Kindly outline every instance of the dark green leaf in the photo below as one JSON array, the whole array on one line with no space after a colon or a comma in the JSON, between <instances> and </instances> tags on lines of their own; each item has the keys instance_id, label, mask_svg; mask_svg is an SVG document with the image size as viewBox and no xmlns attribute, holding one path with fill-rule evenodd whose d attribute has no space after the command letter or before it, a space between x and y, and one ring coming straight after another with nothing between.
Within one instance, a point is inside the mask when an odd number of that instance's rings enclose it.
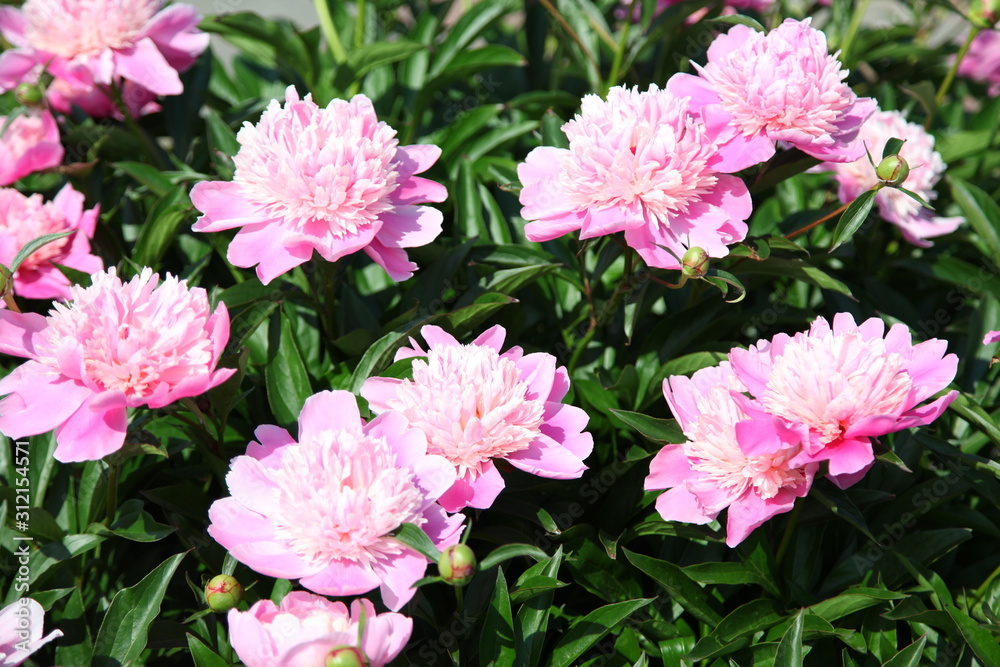
<instances>
[{"instance_id":1,"label":"dark green leaf","mask_svg":"<svg viewBox=\"0 0 1000 667\"><path fill-rule=\"evenodd\" d=\"M633 565L663 586L675 601L700 620L713 626L718 625L722 618L717 601L674 564L639 554L623 549L625 556Z\"/></svg>"},{"instance_id":2,"label":"dark green leaf","mask_svg":"<svg viewBox=\"0 0 1000 667\"><path fill-rule=\"evenodd\" d=\"M552 612L551 606L554 593L550 590L529 600L522 605L517 614L514 626L516 645L516 657L515 666L520 667L536 667L539 663L550 616ZM540 574L545 577L556 578L563 559L563 551L561 545L548 562L543 565Z\"/></svg>"},{"instance_id":3,"label":"dark green leaf","mask_svg":"<svg viewBox=\"0 0 1000 667\"><path fill-rule=\"evenodd\" d=\"M774 667L803 667L803 648L802 643L805 612L800 610L796 616L794 621L785 633L779 643L775 656Z\"/></svg>"},{"instance_id":4,"label":"dark green leaf","mask_svg":"<svg viewBox=\"0 0 1000 667\"><path fill-rule=\"evenodd\" d=\"M611 604L596 609L572 624L566 633L554 647L550 664L554 667L569 667L577 659L604 637L611 629L616 627L637 611L652 602L655 598L645 598L625 601Z\"/></svg>"},{"instance_id":5,"label":"dark green leaf","mask_svg":"<svg viewBox=\"0 0 1000 667\"><path fill-rule=\"evenodd\" d=\"M461 17L451 29L445 39L437 49L434 59L429 72L429 77L434 78L445 72L461 55L469 53L467 47L492 23L511 10L511 0L498 0L491 2L475 4L462 13Z\"/></svg>"},{"instance_id":6,"label":"dark green leaf","mask_svg":"<svg viewBox=\"0 0 1000 667\"><path fill-rule=\"evenodd\" d=\"M757 262L745 262L738 268L741 275L753 274L786 276L812 284L822 288L832 290L848 296L852 296L850 288L844 283L834 278L819 268L800 259L785 259L771 256L769 259Z\"/></svg>"},{"instance_id":7,"label":"dark green leaf","mask_svg":"<svg viewBox=\"0 0 1000 667\"><path fill-rule=\"evenodd\" d=\"M47 234L34 239L21 248L15 256L9 267L11 273L15 273L23 262L32 254L44 246L59 239L64 238L74 233L73 231L66 231L57 233Z\"/></svg>"},{"instance_id":8,"label":"dark green leaf","mask_svg":"<svg viewBox=\"0 0 1000 667\"><path fill-rule=\"evenodd\" d=\"M992 256L994 263L1000 263L1000 206L989 194L978 187L950 174L948 179L953 197L962 210L969 223L988 248Z\"/></svg>"},{"instance_id":9,"label":"dark green leaf","mask_svg":"<svg viewBox=\"0 0 1000 667\"><path fill-rule=\"evenodd\" d=\"M946 605L945 610L952 618L962 636L982 663L989 666L1000 665L1000 645L996 636L989 630L982 626L969 616L953 605Z\"/></svg>"},{"instance_id":10,"label":"dark green leaf","mask_svg":"<svg viewBox=\"0 0 1000 667\"><path fill-rule=\"evenodd\" d=\"M734 15L721 16L705 21L705 23L712 25L726 26L741 25L749 27L756 31L767 34L767 31L765 27L751 17L739 14L732 14Z\"/></svg>"},{"instance_id":11,"label":"dark green leaf","mask_svg":"<svg viewBox=\"0 0 1000 667\"><path fill-rule=\"evenodd\" d=\"M480 570L486 570L500 563L513 558L524 556L532 558L539 562L548 560L549 556L542 550L535 546L527 544L509 544L498 547L480 561L479 566Z\"/></svg>"},{"instance_id":12,"label":"dark green leaf","mask_svg":"<svg viewBox=\"0 0 1000 667\"><path fill-rule=\"evenodd\" d=\"M906 141L892 136L886 143L883 149L882 157L883 159L889 156L898 155L900 150Z\"/></svg>"},{"instance_id":13,"label":"dark green leaf","mask_svg":"<svg viewBox=\"0 0 1000 667\"><path fill-rule=\"evenodd\" d=\"M927 639L927 634L921 636L918 640L900 651L892 658L883 664L883 667L919 667L925 644Z\"/></svg>"},{"instance_id":14,"label":"dark green leaf","mask_svg":"<svg viewBox=\"0 0 1000 667\"><path fill-rule=\"evenodd\" d=\"M515 651L515 637L512 612L506 580L502 568L498 568L496 582L493 594L483 627L483 633L480 640L480 667L513 667L516 656Z\"/></svg>"},{"instance_id":15,"label":"dark green leaf","mask_svg":"<svg viewBox=\"0 0 1000 667\"><path fill-rule=\"evenodd\" d=\"M229 663L223 659L193 635L188 632L187 637L188 647L191 652L195 667L229 667Z\"/></svg>"},{"instance_id":16,"label":"dark green leaf","mask_svg":"<svg viewBox=\"0 0 1000 667\"><path fill-rule=\"evenodd\" d=\"M844 243L850 240L865 221L873 206L876 189L871 189L858 196L847 208L841 216L833 235L833 240L829 251L831 252Z\"/></svg>"},{"instance_id":17,"label":"dark green leaf","mask_svg":"<svg viewBox=\"0 0 1000 667\"><path fill-rule=\"evenodd\" d=\"M394 538L416 551L427 558L432 562L437 563L441 556L441 552L436 546L431 539L422 529L415 525L410 523L403 523L393 534Z\"/></svg>"},{"instance_id":18,"label":"dark green leaf","mask_svg":"<svg viewBox=\"0 0 1000 667\"><path fill-rule=\"evenodd\" d=\"M686 442L686 438L675 420L655 418L639 413L611 408L611 413L626 425L636 430L648 440L658 444L678 444Z\"/></svg>"},{"instance_id":19,"label":"dark green leaf","mask_svg":"<svg viewBox=\"0 0 1000 667\"><path fill-rule=\"evenodd\" d=\"M291 424L296 422L306 399L313 394L306 369L294 338L292 321L289 314L283 312L271 320L268 351L268 362L265 369L265 377L268 401L275 416L281 424Z\"/></svg>"}]
</instances>

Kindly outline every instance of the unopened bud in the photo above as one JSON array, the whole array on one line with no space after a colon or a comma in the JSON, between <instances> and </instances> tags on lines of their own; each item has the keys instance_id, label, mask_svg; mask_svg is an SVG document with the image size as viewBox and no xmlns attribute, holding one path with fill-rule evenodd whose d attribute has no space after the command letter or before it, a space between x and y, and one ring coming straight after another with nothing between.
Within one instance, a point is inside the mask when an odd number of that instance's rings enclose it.
<instances>
[{"instance_id":1,"label":"unopened bud","mask_svg":"<svg viewBox=\"0 0 1000 667\"><path fill-rule=\"evenodd\" d=\"M235 578L229 575L221 574L211 579L205 587L205 598L210 609L216 612L225 612L237 606L243 598L243 588Z\"/></svg>"},{"instance_id":2,"label":"unopened bud","mask_svg":"<svg viewBox=\"0 0 1000 667\"><path fill-rule=\"evenodd\" d=\"M982 0L981 2L977 2L970 11L969 16L972 23L977 27L983 29L992 29L1000 20L1000 0Z\"/></svg>"},{"instance_id":3,"label":"unopened bud","mask_svg":"<svg viewBox=\"0 0 1000 667\"><path fill-rule=\"evenodd\" d=\"M439 575L447 583L454 586L464 586L472 579L477 569L477 561L473 551L466 544L456 544L445 549L438 562Z\"/></svg>"},{"instance_id":4,"label":"unopened bud","mask_svg":"<svg viewBox=\"0 0 1000 667\"><path fill-rule=\"evenodd\" d=\"M685 253L682 258L681 267L682 274L689 278L699 278L703 276L707 273L709 266L709 257L706 251L699 247L691 247Z\"/></svg>"},{"instance_id":5,"label":"unopened bud","mask_svg":"<svg viewBox=\"0 0 1000 667\"><path fill-rule=\"evenodd\" d=\"M327 656L325 663L325 667L369 667L369 663L362 652L358 648L345 645L333 648Z\"/></svg>"},{"instance_id":6,"label":"unopened bud","mask_svg":"<svg viewBox=\"0 0 1000 667\"><path fill-rule=\"evenodd\" d=\"M19 83L15 89L15 96L19 103L28 107L35 107L40 105L44 97L44 92L38 85L29 83Z\"/></svg>"},{"instance_id":7,"label":"unopened bud","mask_svg":"<svg viewBox=\"0 0 1000 667\"><path fill-rule=\"evenodd\" d=\"M891 155L882 159L876 169L876 174L879 180L887 186L896 187L900 186L906 179L909 173L909 167L905 159L898 155Z\"/></svg>"}]
</instances>

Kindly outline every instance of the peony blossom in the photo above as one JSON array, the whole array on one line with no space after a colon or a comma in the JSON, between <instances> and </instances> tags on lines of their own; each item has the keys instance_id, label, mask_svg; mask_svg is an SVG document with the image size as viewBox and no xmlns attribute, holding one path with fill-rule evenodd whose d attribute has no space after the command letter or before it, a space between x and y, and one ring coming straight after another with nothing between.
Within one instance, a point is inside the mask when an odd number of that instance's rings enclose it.
<instances>
[{"instance_id":1,"label":"peony blossom","mask_svg":"<svg viewBox=\"0 0 1000 667\"><path fill-rule=\"evenodd\" d=\"M335 647L359 648L370 667L382 667L393 660L404 648L412 632L412 619L394 612L377 614L371 602L366 599L354 600L349 610L343 602L331 602L319 596L299 591L287 594L278 606L269 600L258 601L246 613L233 609L228 614L230 641L241 661L248 667L308 667L325 664L325 658ZM359 643L359 629L362 624L364 629Z\"/></svg>"},{"instance_id":2,"label":"peony blossom","mask_svg":"<svg viewBox=\"0 0 1000 667\"><path fill-rule=\"evenodd\" d=\"M503 458L514 467L539 476L558 479L579 478L587 467L582 463L594 447L592 436L584 431L589 419L583 409L561 403L570 387L566 368L556 366L556 357L545 353L524 354L518 346L500 354L506 332L498 324L465 346L438 327L428 325L420 331L429 348L426 352L411 338L412 347L398 350L396 360L413 357L413 379L369 378L360 389L375 414L394 411L403 415L427 437L428 452L445 458L454 467L458 479L438 500L447 511L457 511L466 507L489 508L505 485L493 461Z\"/></svg>"},{"instance_id":3,"label":"peony blossom","mask_svg":"<svg viewBox=\"0 0 1000 667\"><path fill-rule=\"evenodd\" d=\"M958 71L959 75L970 79L988 84L988 92L990 96L1000 95L1000 30L983 30L973 41L968 51L960 64Z\"/></svg>"},{"instance_id":4,"label":"peony blossom","mask_svg":"<svg viewBox=\"0 0 1000 667\"><path fill-rule=\"evenodd\" d=\"M765 443L774 449L756 454L747 454L738 424L751 418L732 395L746 390L735 377L728 361L717 366L701 369L691 377L674 376L663 381L663 392L688 441L682 444L664 446L653 459L644 486L646 490L670 489L657 498L656 509L665 520L705 524L715 519L727 507L727 544L732 547L740 543L755 529L774 515L789 511L797 498L808 494L818 463L794 464L793 459L802 451L801 441L793 431L776 428L767 418L760 421L759 428L768 430Z\"/></svg>"},{"instance_id":5,"label":"peony blossom","mask_svg":"<svg viewBox=\"0 0 1000 667\"><path fill-rule=\"evenodd\" d=\"M113 268L93 276L91 287L71 287L72 303L56 304L48 316L0 310L0 352L29 359L0 381L0 395L10 394L0 402L0 432L13 439L55 430L57 445L54 457L63 462L99 459L123 447L128 418L127 409L145 405L157 409L182 398L200 395L230 377L235 369L214 370L229 336L229 317L223 303L212 314L205 289L190 287L169 274L162 284L149 268L123 285Z\"/></svg>"},{"instance_id":6,"label":"peony blossom","mask_svg":"<svg viewBox=\"0 0 1000 667\"><path fill-rule=\"evenodd\" d=\"M395 130L377 119L371 100L360 94L348 101L334 100L324 109L316 105L308 94L302 101L293 87L287 88L285 107L274 99L256 126L246 123L237 136L241 147L234 159L236 168L233 182L202 182L192 189L192 202L204 214L193 226L194 231L211 232L240 228L228 251L228 259L239 268L257 265L257 274L264 284L310 259L314 250L330 263L362 249L396 281L410 278L418 266L408 260L405 248L423 246L441 234L442 212L419 204L445 201L448 192L440 184L414 175L431 167L440 155L440 148L430 145L398 146Z\"/></svg>"},{"instance_id":7,"label":"peony blossom","mask_svg":"<svg viewBox=\"0 0 1000 667\"><path fill-rule=\"evenodd\" d=\"M72 230L72 235L53 241L30 255L14 274L14 292L21 297L37 299L70 299L70 280L55 265L62 265L92 274L103 270L103 261L91 253L90 240L94 234L98 211L98 207L84 211L84 196L67 183L51 202L44 203L40 194L25 196L16 190L8 188L0 189L0 264L9 267L20 250L31 241L44 235Z\"/></svg>"},{"instance_id":8,"label":"peony blossom","mask_svg":"<svg viewBox=\"0 0 1000 667\"><path fill-rule=\"evenodd\" d=\"M15 667L25 662L30 655L52 640L63 636L62 631L56 629L43 637L44 608L36 601L29 598L20 598L0 610L0 664L4 667Z\"/></svg>"},{"instance_id":9,"label":"peony blossom","mask_svg":"<svg viewBox=\"0 0 1000 667\"><path fill-rule=\"evenodd\" d=\"M689 247L700 246L713 258L728 255L727 245L743 240L748 230L745 221L752 212L751 197L742 179L719 173L713 165L719 158L716 145L709 140L702 125L687 113L688 100L651 85L647 91L617 87L610 90L606 101L592 94L583 98L581 112L563 126L570 148L537 147L517 169L523 188L520 194L526 236L531 241L546 241L580 229L581 240L624 231L624 240L652 267L680 269L679 259Z\"/></svg>"},{"instance_id":10,"label":"peony blossom","mask_svg":"<svg viewBox=\"0 0 1000 667\"><path fill-rule=\"evenodd\" d=\"M10 90L23 82L37 82L43 71L54 78L47 97L54 108L65 113L75 104L94 116L110 115L114 109L112 87L119 87L124 101L133 113L154 110L147 103L156 95L178 95L184 90L178 73L189 68L209 44L209 35L197 29L200 19L194 7L184 4L174 4L161 9L162 0L28 0L20 8L0 7L0 34L15 47L0 55L0 90Z\"/></svg>"},{"instance_id":11,"label":"peony blossom","mask_svg":"<svg viewBox=\"0 0 1000 667\"><path fill-rule=\"evenodd\" d=\"M57 166L62 162L64 151L60 138L58 127L52 115L46 111L39 112L25 112L7 123L7 117L0 116L0 128L5 128L0 136L0 186L7 186L29 174ZM6 8L0 7L0 13Z\"/></svg>"},{"instance_id":12,"label":"peony blossom","mask_svg":"<svg viewBox=\"0 0 1000 667\"><path fill-rule=\"evenodd\" d=\"M928 424L939 416L958 395L955 390L926 405L919 404L945 388L956 376L958 358L953 354L945 354L947 341L934 339L913 345L908 327L895 323L886 334L883 320L872 317L858 326L848 312L835 315L832 328L825 318L816 318L809 331L791 336L779 334L770 341L761 341L747 350L734 349L729 353L734 372L755 401L749 411L756 409L772 415L780 427L801 431L804 439L802 451L790 461L794 465L828 461L830 477L843 488L855 482L874 462L872 439L901 429ZM741 436L754 443L743 448L750 455L776 451L767 437L754 437L752 423ZM771 425L764 424L764 436Z\"/></svg>"},{"instance_id":13,"label":"peony blossom","mask_svg":"<svg viewBox=\"0 0 1000 667\"><path fill-rule=\"evenodd\" d=\"M366 425L361 418L354 395L344 391L324 391L307 399L300 415L298 441L278 426L261 426L254 432L259 442L251 442L245 455L233 459L227 481L231 495L211 505L209 534L241 562L268 576L295 579L314 592L339 596L362 594L380 586L383 602L395 612L415 594L414 583L424 575L428 560L390 535L404 523L417 524L442 548L458 542L464 517L447 515L434 501L455 482L454 468L442 457L428 454L425 436L397 413L382 415Z\"/></svg>"},{"instance_id":14,"label":"peony blossom","mask_svg":"<svg viewBox=\"0 0 1000 667\"><path fill-rule=\"evenodd\" d=\"M859 135L875 161L881 156L884 146L891 137L906 140L898 154L909 164L910 172L902 186L930 202L938 197L934 189L946 167L939 153L934 150L934 137L925 131L921 125L907 122L901 113L896 111L878 111L863 124ZM876 194L875 201L883 218L899 227L907 241L921 247L928 247L932 245L927 239L953 232L963 221L963 217L944 217L938 216L898 189L885 187ZM832 171L839 185L838 196L843 203L847 203L879 183L867 154L852 163L824 163L815 169Z\"/></svg>"},{"instance_id":15,"label":"peony blossom","mask_svg":"<svg viewBox=\"0 0 1000 667\"><path fill-rule=\"evenodd\" d=\"M692 112L700 112L710 137L719 141L722 160L716 167L723 171L732 172L766 161L775 154L775 142L782 141L822 160L848 163L865 155L859 135L860 124L876 110L876 102L870 98L858 98L844 81L848 74L835 56L828 53L825 34L811 27L809 18L802 21L787 19L777 28L765 34L739 24L712 42L707 54L708 63L703 67L695 64L700 76L677 74L667 86L676 95L690 97Z\"/></svg>"},{"instance_id":16,"label":"peony blossom","mask_svg":"<svg viewBox=\"0 0 1000 667\"><path fill-rule=\"evenodd\" d=\"M1000 341L1000 331L991 331L986 334L983 341L983 344L986 345L994 343Z\"/></svg>"}]
</instances>

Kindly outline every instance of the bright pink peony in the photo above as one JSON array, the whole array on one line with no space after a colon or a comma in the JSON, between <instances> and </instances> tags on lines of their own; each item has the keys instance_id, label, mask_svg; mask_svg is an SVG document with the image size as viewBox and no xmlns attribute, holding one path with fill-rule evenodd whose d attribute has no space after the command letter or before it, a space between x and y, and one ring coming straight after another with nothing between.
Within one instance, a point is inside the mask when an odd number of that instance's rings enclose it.
<instances>
[{"instance_id":1,"label":"bright pink peony","mask_svg":"<svg viewBox=\"0 0 1000 667\"><path fill-rule=\"evenodd\" d=\"M15 47L0 55L0 90L11 90L20 82L36 82L43 70L55 78L47 96L53 107L67 113L73 103L95 116L109 115L114 110L110 88L120 85L124 100L133 112L153 110L146 104L156 95L177 95L184 91L178 73L187 69L208 46L209 36L197 29L200 19L194 7L184 4L174 4L162 9L162 0L27 0L20 9L0 7L0 33Z\"/></svg>"},{"instance_id":2,"label":"bright pink peony","mask_svg":"<svg viewBox=\"0 0 1000 667\"><path fill-rule=\"evenodd\" d=\"M886 142L893 137L906 140L899 153L908 163L911 171L902 186L914 192L930 202L937 198L935 187L946 167L939 153L934 150L934 137L925 131L921 125L907 122L901 113L896 111L878 111L863 123L859 136L876 162L881 155ZM893 188L884 188L876 194L875 199L882 217L900 228L905 239L917 246L928 247L933 244L925 239L951 233L965 220L961 217L942 217L923 207L911 197ZM816 170L832 170L839 185L838 196L843 203L848 203L878 183L875 171L866 155L853 162L839 163L829 162L819 166Z\"/></svg>"},{"instance_id":3,"label":"bright pink peony","mask_svg":"<svg viewBox=\"0 0 1000 667\"><path fill-rule=\"evenodd\" d=\"M459 541L463 516L448 516L434 501L456 481L453 467L440 456L428 455L425 436L397 413L382 415L366 425L360 416L355 397L346 391L325 391L308 398L299 417L299 442L278 426L261 426L254 432L260 442L251 442L245 455L234 458L227 479L232 496L215 502L210 509L209 533L239 561L268 576L296 579L304 586L318 593L340 596L362 594L380 586L384 604L396 611L416 592L412 585L424 575L428 560L391 536L404 522L419 525L441 549Z\"/></svg>"},{"instance_id":4,"label":"bright pink peony","mask_svg":"<svg viewBox=\"0 0 1000 667\"><path fill-rule=\"evenodd\" d=\"M955 390L925 406L918 405L946 387L954 379L958 360L955 354L945 354L947 342L935 338L913 346L907 326L895 323L886 334L883 320L874 317L857 326L851 314L841 312L834 317L832 329L825 318L816 318L808 332L793 335L779 334L770 341L761 341L747 350L733 348L729 357L737 377L755 400L752 408L774 415L781 427L802 431L804 440L803 451L792 459L793 466L828 460L830 477L843 488L855 482L874 462L872 439L901 429L928 424L939 416L959 393ZM743 448L749 454L764 454L775 450L765 437L755 438L750 424L740 436L756 443Z\"/></svg>"},{"instance_id":5,"label":"bright pink peony","mask_svg":"<svg viewBox=\"0 0 1000 667\"><path fill-rule=\"evenodd\" d=\"M377 119L370 99L359 94L350 101L334 100L324 109L317 106L308 94L302 101L293 87L287 88L284 108L274 99L256 126L247 123L237 134L241 147L235 158L236 170L233 182L202 182L192 189L192 201L204 215L194 224L194 231L213 232L240 227L228 250L229 261L242 268L257 265L257 274L264 284L310 259L314 250L330 263L362 249L396 281L408 279L418 267L408 259L404 248L423 246L441 234L442 212L419 204L445 201L448 191L438 183L414 175L431 167L440 155L440 148L430 145L399 146L393 129Z\"/></svg>"},{"instance_id":6,"label":"bright pink peony","mask_svg":"<svg viewBox=\"0 0 1000 667\"><path fill-rule=\"evenodd\" d=\"M43 637L44 608L36 601L29 598L20 598L0 610L0 667L15 667L26 661L29 656L47 643L64 635L61 630L54 630Z\"/></svg>"},{"instance_id":7,"label":"bright pink peony","mask_svg":"<svg viewBox=\"0 0 1000 667\"><path fill-rule=\"evenodd\" d=\"M373 605L367 599L353 600L350 611L343 602L331 602L322 597L301 591L288 593L277 607L271 600L260 600L246 612L230 610L228 616L231 644L246 667L311 667L325 664L325 658L334 647L348 646L361 649L370 667L382 667L393 660L404 648L412 632L412 619L394 612L377 614ZM360 624L364 627L360 646L358 641Z\"/></svg>"},{"instance_id":8,"label":"bright pink peony","mask_svg":"<svg viewBox=\"0 0 1000 667\"><path fill-rule=\"evenodd\" d=\"M229 335L229 318L223 303L212 314L205 289L190 287L169 274L161 284L149 268L124 285L113 268L93 276L91 287L71 287L72 303L55 305L47 318L37 314L0 311L0 352L30 359L0 381L0 395L10 394L0 402L0 432L13 439L57 429L55 458L64 462L100 459L123 446L127 424L127 409L145 405L158 409L181 398L199 395L230 377L235 369L214 370Z\"/></svg>"},{"instance_id":9,"label":"bright pink peony","mask_svg":"<svg viewBox=\"0 0 1000 667\"><path fill-rule=\"evenodd\" d=\"M727 529L727 544L732 547L740 543L755 529L774 515L789 511L797 498L807 495L818 467L817 463L793 464L792 460L802 449L800 440L795 433L786 429L776 429L769 419L762 420L758 427L770 430L765 441L774 451L751 455L747 454L737 424L750 419L732 395L746 390L736 378L728 362L722 362L719 366L701 369L691 377L674 376L663 381L663 392L688 441L683 444L664 446L652 460L644 488L648 490L671 489L657 498L656 509L665 520L705 524L715 519L722 510L728 508Z\"/></svg>"},{"instance_id":10,"label":"bright pink peony","mask_svg":"<svg viewBox=\"0 0 1000 667\"><path fill-rule=\"evenodd\" d=\"M988 91L990 96L1000 95L1000 30L983 30L974 40L959 67L958 74L969 79L986 83L989 85Z\"/></svg>"},{"instance_id":11,"label":"bright pink peony","mask_svg":"<svg viewBox=\"0 0 1000 667\"><path fill-rule=\"evenodd\" d=\"M667 87L677 95L690 97L692 112L700 111L711 137L721 143L722 161L716 167L723 171L732 172L766 161L775 154L775 142L783 141L819 159L838 162L853 161L865 154L859 135L861 124L876 108L876 102L869 98L858 98L844 81L847 76L836 56L828 53L825 34L810 27L809 18L802 21L787 18L779 27L765 35L746 26L736 25L712 43L707 53L708 63L703 67L696 65L700 76L677 74L671 80Z\"/></svg>"},{"instance_id":12,"label":"bright pink peony","mask_svg":"<svg viewBox=\"0 0 1000 667\"><path fill-rule=\"evenodd\" d=\"M14 291L18 296L36 299L67 299L71 297L70 282L55 265L59 264L92 274L103 270L103 261L90 252L90 240L94 234L99 208L84 211L84 196L67 183L51 202L44 203L40 194L26 196L11 188L0 188L0 263L9 267L19 250L37 237L72 230L74 234L49 243L28 257L14 274Z\"/></svg>"},{"instance_id":13,"label":"bright pink peony","mask_svg":"<svg viewBox=\"0 0 1000 667\"><path fill-rule=\"evenodd\" d=\"M52 115L47 111L23 113L12 120L8 126L6 117L0 115L0 127L7 126L0 137L0 186L7 186L29 174L57 166L62 162L64 151L60 138L58 127ZM0 13L6 8L0 7Z\"/></svg>"},{"instance_id":14,"label":"bright pink peony","mask_svg":"<svg viewBox=\"0 0 1000 667\"><path fill-rule=\"evenodd\" d=\"M528 240L545 241L579 230L581 240L624 231L624 239L651 267L680 268L679 259L689 247L700 246L713 258L728 255L727 245L743 240L748 230L745 221L752 212L751 198L745 184L737 177L721 174L712 166L718 158L717 147L707 138L703 126L687 113L688 100L651 85L648 91L612 87L606 101L592 94L583 98L581 112L561 128L569 139L569 149L536 147L517 168L523 187L521 193L522 217L530 221L524 229Z\"/></svg>"},{"instance_id":15,"label":"bright pink peony","mask_svg":"<svg viewBox=\"0 0 1000 667\"><path fill-rule=\"evenodd\" d=\"M457 511L466 507L489 508L505 485L493 460L504 459L517 468L542 477L561 479L579 478L586 468L583 461L593 449L592 435L583 431L590 419L582 409L561 403L570 387L566 368L556 366L556 357L545 353L523 354L518 346L500 354L506 332L498 324L465 346L437 326L425 326L420 331L429 348L425 351L411 338L412 347L398 350L396 360L413 357L413 379L369 378L360 390L374 413L399 412L427 436L428 452L446 458L457 472L457 481L438 500L447 511Z\"/></svg>"}]
</instances>

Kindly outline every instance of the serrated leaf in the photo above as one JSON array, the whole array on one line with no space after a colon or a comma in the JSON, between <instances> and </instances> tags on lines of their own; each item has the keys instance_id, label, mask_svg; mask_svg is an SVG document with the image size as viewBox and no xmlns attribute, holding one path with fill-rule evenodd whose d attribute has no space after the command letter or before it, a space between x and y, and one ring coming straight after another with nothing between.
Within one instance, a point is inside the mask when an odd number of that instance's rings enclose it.
<instances>
[{"instance_id":1,"label":"serrated leaf","mask_svg":"<svg viewBox=\"0 0 1000 667\"><path fill-rule=\"evenodd\" d=\"M871 189L858 196L847 208L841 216L833 235L833 239L829 252L834 250L844 243L851 239L865 221L873 206L876 189Z\"/></svg>"},{"instance_id":2,"label":"serrated leaf","mask_svg":"<svg viewBox=\"0 0 1000 667\"><path fill-rule=\"evenodd\" d=\"M120 590L114 597L105 615L94 643L94 654L93 667L116 667L137 661L145 648L149 627L160 611L160 606L169 583L185 554L181 553L168 558L134 586Z\"/></svg>"},{"instance_id":3,"label":"serrated leaf","mask_svg":"<svg viewBox=\"0 0 1000 667\"><path fill-rule=\"evenodd\" d=\"M550 664L554 667L568 667L577 659L604 637L611 629L616 627L637 611L652 602L656 598L644 598L609 604L596 609L572 624L566 633L554 647Z\"/></svg>"}]
</instances>

